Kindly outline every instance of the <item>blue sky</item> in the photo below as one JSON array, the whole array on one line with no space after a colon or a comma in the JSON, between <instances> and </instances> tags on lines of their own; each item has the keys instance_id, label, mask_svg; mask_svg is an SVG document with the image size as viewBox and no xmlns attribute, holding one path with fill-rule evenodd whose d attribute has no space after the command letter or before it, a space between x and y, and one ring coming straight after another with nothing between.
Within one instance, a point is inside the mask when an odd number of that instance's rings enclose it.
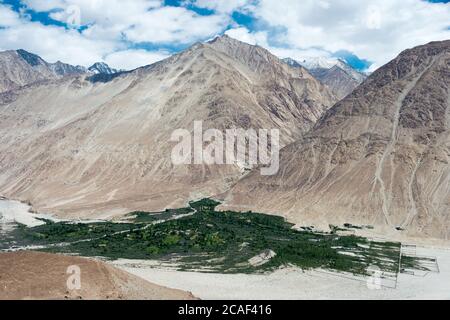
<instances>
[{"instance_id":1,"label":"blue sky","mask_svg":"<svg viewBox=\"0 0 450 320\"><path fill-rule=\"evenodd\" d=\"M263 46L281 58L290 57L299 60L314 57L341 58L359 70L373 70L392 59L404 49L432 41L450 39L450 0L301 0L127 0L0 0L0 50L21 48L36 53L51 62L58 60L74 64L87 65L97 61L104 61L115 67L128 69L155 62L188 47L198 41L203 41L224 33L245 42Z\"/></svg>"}]
</instances>

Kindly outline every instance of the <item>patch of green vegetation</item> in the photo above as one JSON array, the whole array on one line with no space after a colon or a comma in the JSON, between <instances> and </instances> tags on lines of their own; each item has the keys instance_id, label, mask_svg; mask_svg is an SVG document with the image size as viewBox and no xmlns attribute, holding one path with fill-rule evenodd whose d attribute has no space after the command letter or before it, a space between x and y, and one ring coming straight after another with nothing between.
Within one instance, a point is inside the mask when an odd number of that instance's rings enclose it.
<instances>
[{"instance_id":1,"label":"patch of green vegetation","mask_svg":"<svg viewBox=\"0 0 450 320\"><path fill-rule=\"evenodd\" d=\"M94 223L89 223L85 224L81 223L71 223L61 222L55 223L46 219L46 224L28 229L25 225L19 225L17 230L15 232L16 238L20 238L24 243L39 245L44 245L66 243L81 241L98 238L108 235L133 229L139 227L139 225L132 223L112 223L108 222Z\"/></svg>"},{"instance_id":2,"label":"patch of green vegetation","mask_svg":"<svg viewBox=\"0 0 450 320\"><path fill-rule=\"evenodd\" d=\"M294 265L304 269L321 268L350 272L356 274L366 274L367 267L375 265L386 271L396 272L399 268L400 243L370 242L364 238L353 236L339 236L332 234L319 234L308 231L298 231L281 217L271 216L257 213L217 212L213 209L220 203L213 201L203 200L190 205L198 211L194 215L156 224L146 223L155 221L147 218L147 213L133 213L136 222L141 224L139 228L128 225L129 232L109 232L106 236L89 241L75 242L65 246L49 247L46 251L69 253L77 253L83 256L101 256L112 259L154 259L171 261L176 260L182 270L200 269L226 273L249 272L260 272L273 270L282 266ZM88 237L86 230L90 230L91 226L87 224L80 230L72 226L66 227L59 225L55 231L55 224L31 230L35 237L53 242L59 239L66 242L70 239L79 239ZM253 266L249 263L250 259L267 250L275 251L276 256L263 265ZM110 223L109 229L116 224Z\"/></svg>"},{"instance_id":3,"label":"patch of green vegetation","mask_svg":"<svg viewBox=\"0 0 450 320\"><path fill-rule=\"evenodd\" d=\"M331 226L332 233L315 233L312 226L299 231L294 229L292 225L280 217L251 212L243 213L228 211L219 213L214 209L221 203L208 199L199 201L190 203L190 208L185 208L154 213L142 212L133 212L128 215L128 223L115 223L111 222L83 224L54 223L48 220L45 225L33 228L20 227L17 231L22 239L26 239L29 243L48 246L44 251L74 254L85 256L100 256L111 259L151 259L175 263L180 270L199 270L207 272L238 273L264 272L291 265L306 269L320 268L362 275L366 275L369 266L377 266L383 271L397 273L399 269L400 243L386 242L372 242L365 238L349 235L336 235L340 228ZM276 256L262 264L252 265L249 260L269 250L275 252ZM407 258L404 262L406 266L417 266L417 260ZM195 214L184 216L195 211Z\"/></svg>"},{"instance_id":4,"label":"patch of green vegetation","mask_svg":"<svg viewBox=\"0 0 450 320\"><path fill-rule=\"evenodd\" d=\"M408 269L412 270L425 271L425 272L430 271L429 267L427 265L431 263L435 263L436 262L434 258L424 257L414 256L402 255L401 263L402 265L401 266L403 270Z\"/></svg>"},{"instance_id":5,"label":"patch of green vegetation","mask_svg":"<svg viewBox=\"0 0 450 320\"><path fill-rule=\"evenodd\" d=\"M195 209L199 211L214 211L216 207L220 205L220 204L221 203L211 199L202 199L202 200L194 202L191 202L189 203L190 207Z\"/></svg>"},{"instance_id":6,"label":"patch of green vegetation","mask_svg":"<svg viewBox=\"0 0 450 320\"><path fill-rule=\"evenodd\" d=\"M178 216L188 214L195 211L191 208L181 208L179 209L167 209L163 212L157 212L155 213L139 211L133 212L127 215L127 218L130 218L130 221L134 223L150 223L158 221L163 221L167 220L172 219Z\"/></svg>"}]
</instances>

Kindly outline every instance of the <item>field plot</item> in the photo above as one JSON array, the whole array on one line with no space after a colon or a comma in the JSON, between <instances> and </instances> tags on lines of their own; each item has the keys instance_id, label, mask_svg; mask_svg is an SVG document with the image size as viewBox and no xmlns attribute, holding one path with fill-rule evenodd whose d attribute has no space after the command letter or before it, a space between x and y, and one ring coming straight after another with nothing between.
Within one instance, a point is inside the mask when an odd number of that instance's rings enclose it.
<instances>
[{"instance_id":1,"label":"field plot","mask_svg":"<svg viewBox=\"0 0 450 320\"><path fill-rule=\"evenodd\" d=\"M142 260L127 260L121 259L109 262L117 267L160 285L189 291L199 298L206 300L213 299L249 300L306 299L319 300L326 299L363 300L379 299L383 300L424 299L450 299L450 251L448 247L442 248L425 247L417 246L417 256L434 256L438 259L440 272L429 272L424 276L412 275L404 273L398 273L395 288L386 280L362 276L322 269L304 270L294 267L281 268L271 272L247 274L232 274L206 273L179 271L158 261ZM377 281L381 286L376 286Z\"/></svg>"},{"instance_id":2,"label":"field plot","mask_svg":"<svg viewBox=\"0 0 450 320\"><path fill-rule=\"evenodd\" d=\"M430 273L440 273L440 270L437 257L433 256L417 255L417 247L414 245L409 245L403 244L401 250L401 258L400 273L415 276L424 277Z\"/></svg>"}]
</instances>

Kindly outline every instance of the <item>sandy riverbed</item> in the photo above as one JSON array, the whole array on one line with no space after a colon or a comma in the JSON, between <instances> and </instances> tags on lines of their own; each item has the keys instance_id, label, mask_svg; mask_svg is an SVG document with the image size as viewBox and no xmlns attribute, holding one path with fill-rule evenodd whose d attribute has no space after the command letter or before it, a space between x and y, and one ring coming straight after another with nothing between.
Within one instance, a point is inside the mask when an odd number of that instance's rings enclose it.
<instances>
[{"instance_id":1,"label":"sandy riverbed","mask_svg":"<svg viewBox=\"0 0 450 320\"><path fill-rule=\"evenodd\" d=\"M122 260L114 262L114 265L149 281L165 286L189 291L199 298L208 300L213 299L251 299L273 300L282 299L292 300L297 299L450 299L450 249L435 249L428 247L417 247L417 255L437 256L440 273L429 273L424 276L415 276L403 274L399 275L396 289L383 288L379 290L369 289L366 281L362 279L350 278L319 271L308 271L304 272L296 268L288 268L266 275L234 275L212 274L173 271L154 262Z\"/></svg>"},{"instance_id":2,"label":"sandy riverbed","mask_svg":"<svg viewBox=\"0 0 450 320\"><path fill-rule=\"evenodd\" d=\"M11 200L0 198L0 233L3 233L11 231L17 223L25 225L28 227L34 227L45 224L45 222L39 219L43 219L50 220L55 222L70 221L68 220L63 220L55 218L53 215L49 214L35 213L31 212L31 208L28 204L18 201ZM80 223L98 223L106 221L97 219L95 220L90 220L86 219L84 220L73 220L73 222Z\"/></svg>"},{"instance_id":3,"label":"sandy riverbed","mask_svg":"<svg viewBox=\"0 0 450 320\"><path fill-rule=\"evenodd\" d=\"M46 223L38 219L52 219L50 215L41 214L37 214L30 212L30 206L21 202L3 199L4 200L0 200L0 232L4 232L9 231L14 227L14 224L19 223L25 225L29 227L33 227L45 224Z\"/></svg>"}]
</instances>

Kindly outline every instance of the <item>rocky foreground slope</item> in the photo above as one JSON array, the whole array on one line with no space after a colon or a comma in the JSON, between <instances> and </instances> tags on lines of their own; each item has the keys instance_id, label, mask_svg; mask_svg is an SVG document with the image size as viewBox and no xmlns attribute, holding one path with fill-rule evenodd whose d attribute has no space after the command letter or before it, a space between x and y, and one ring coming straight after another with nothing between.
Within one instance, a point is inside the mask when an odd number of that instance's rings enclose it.
<instances>
[{"instance_id":1,"label":"rocky foreground slope","mask_svg":"<svg viewBox=\"0 0 450 320\"><path fill-rule=\"evenodd\" d=\"M228 207L246 210L250 209L283 214L293 220L303 224L321 225L350 223L378 226L387 230L404 229L411 234L446 238L450 235L450 41L435 42L406 51L377 71L350 95L330 109L310 133L297 142L285 148L281 155L281 168L277 176L263 177L256 171L238 183L227 196Z\"/></svg>"},{"instance_id":2,"label":"rocky foreground slope","mask_svg":"<svg viewBox=\"0 0 450 320\"><path fill-rule=\"evenodd\" d=\"M191 300L195 299L192 294L179 290L171 289L159 286L115 268L96 260L83 258L32 252L19 252L15 253L0 253L0 300L88 300ZM79 272L80 278L72 277Z\"/></svg>"},{"instance_id":3,"label":"rocky foreground slope","mask_svg":"<svg viewBox=\"0 0 450 320\"><path fill-rule=\"evenodd\" d=\"M73 217L94 216L108 217L136 210L160 210L169 207L184 206L188 200L224 192L242 176L244 168L238 164L230 165L197 165L174 166L171 160L172 149L177 144L169 141L175 129L186 129L192 132L194 120L202 120L204 129L213 128L221 130L229 128L280 129L282 147L292 143L313 127L316 122L336 101L335 96L303 68L292 68L261 47L251 46L223 35L208 43L198 44L179 54L158 63L132 71L94 81L86 74L31 85L0 95L0 194L9 198L30 201L37 210Z\"/></svg>"}]
</instances>

